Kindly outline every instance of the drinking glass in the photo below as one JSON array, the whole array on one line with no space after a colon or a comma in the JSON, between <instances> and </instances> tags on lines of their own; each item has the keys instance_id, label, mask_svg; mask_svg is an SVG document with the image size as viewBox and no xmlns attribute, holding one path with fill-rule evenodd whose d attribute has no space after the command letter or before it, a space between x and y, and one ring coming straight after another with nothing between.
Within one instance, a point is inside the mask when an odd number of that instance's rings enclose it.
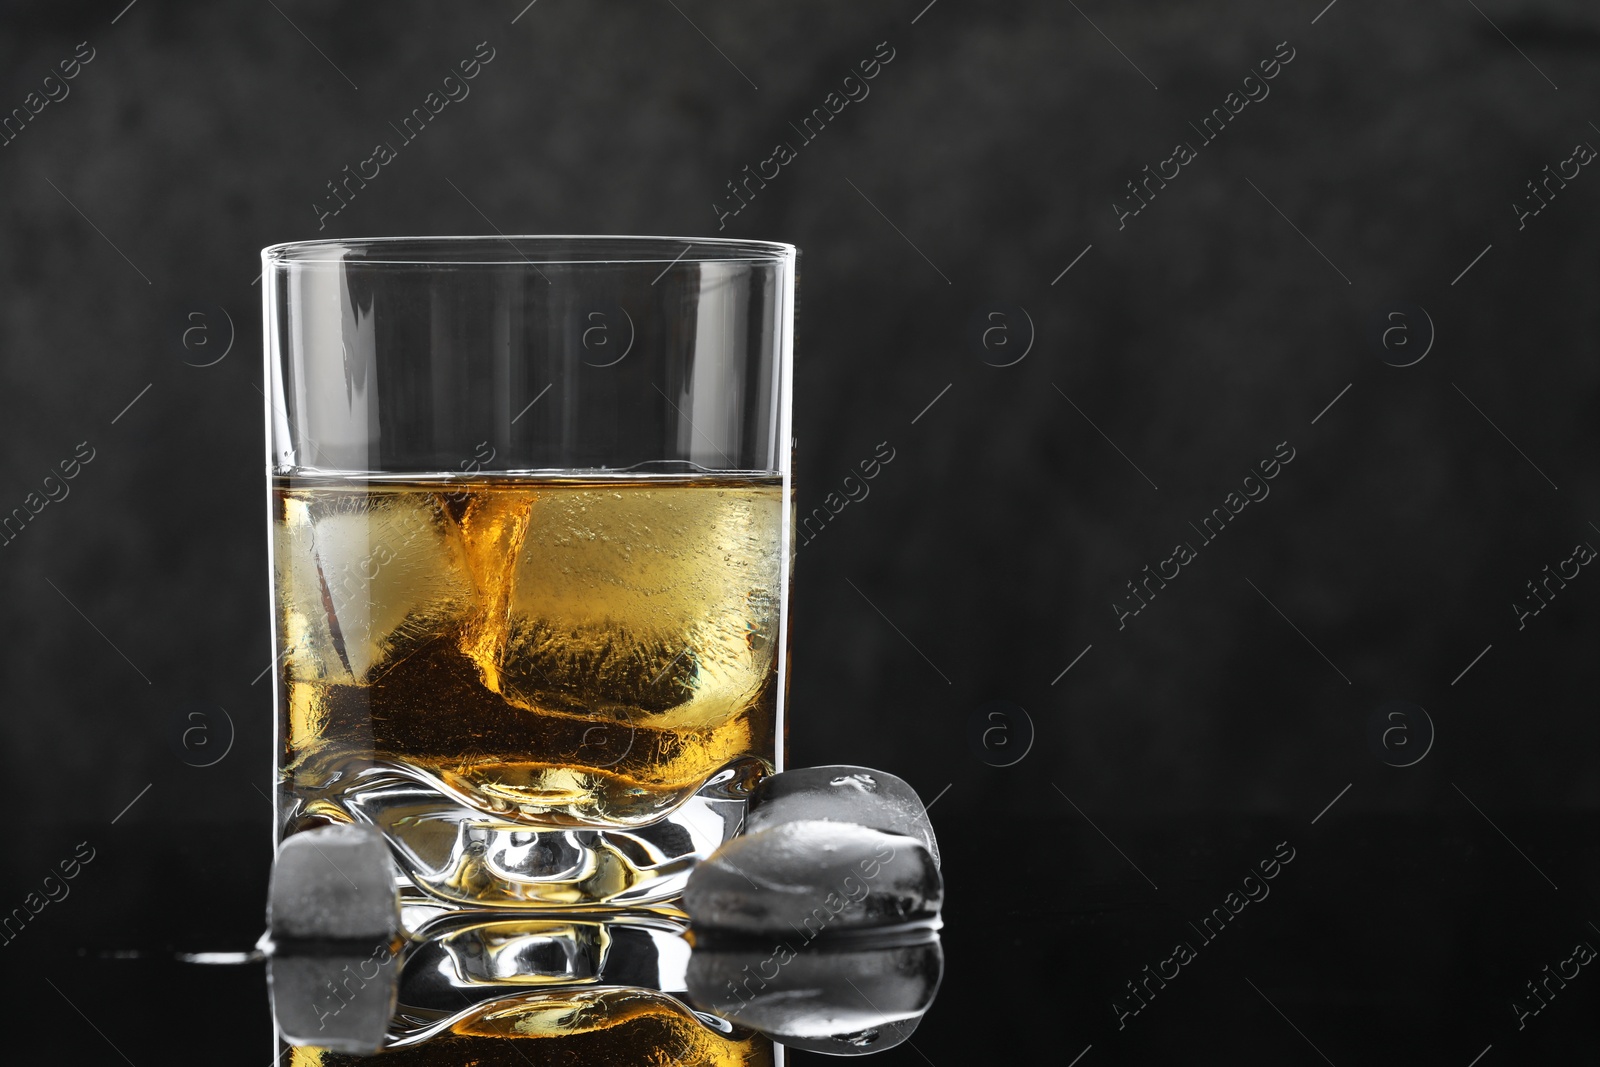
<instances>
[{"instance_id":1,"label":"drinking glass","mask_svg":"<svg viewBox=\"0 0 1600 1067\"><path fill-rule=\"evenodd\" d=\"M791 544L791 363L798 250L783 243L695 238L565 236L323 239L262 250L274 620L277 837L332 822L367 823L384 833L413 906L618 906L662 902L679 892L694 862L737 830L748 789L783 765Z\"/></svg>"}]
</instances>

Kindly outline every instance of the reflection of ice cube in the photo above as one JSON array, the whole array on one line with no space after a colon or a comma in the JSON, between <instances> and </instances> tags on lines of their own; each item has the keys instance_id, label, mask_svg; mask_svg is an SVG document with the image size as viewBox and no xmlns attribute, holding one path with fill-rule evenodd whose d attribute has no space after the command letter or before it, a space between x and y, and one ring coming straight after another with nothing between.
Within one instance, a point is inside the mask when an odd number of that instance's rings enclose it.
<instances>
[{"instance_id":1,"label":"reflection of ice cube","mask_svg":"<svg viewBox=\"0 0 1600 1067\"><path fill-rule=\"evenodd\" d=\"M786 1046L834 1056L865 1055L883 1051L908 1039L934 1000L943 972L942 948L936 934L926 930L899 934L889 943L854 940L805 942L793 937L777 942L696 944L687 968L687 993L692 1001L724 1018L763 1033Z\"/></svg>"},{"instance_id":2,"label":"reflection of ice cube","mask_svg":"<svg viewBox=\"0 0 1600 1067\"><path fill-rule=\"evenodd\" d=\"M278 542L279 591L285 602L285 642L289 647L291 677L369 682L426 640L440 636L466 614L473 601L473 586L456 526L433 493L376 489L370 492L336 490L312 493L286 502L286 521Z\"/></svg>"}]
</instances>

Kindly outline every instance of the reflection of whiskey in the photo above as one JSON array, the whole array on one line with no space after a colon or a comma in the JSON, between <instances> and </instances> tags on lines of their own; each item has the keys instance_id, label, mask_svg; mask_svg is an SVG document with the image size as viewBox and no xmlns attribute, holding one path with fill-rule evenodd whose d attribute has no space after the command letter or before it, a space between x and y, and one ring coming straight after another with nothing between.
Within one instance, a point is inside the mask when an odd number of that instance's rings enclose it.
<instances>
[{"instance_id":1,"label":"reflection of whiskey","mask_svg":"<svg viewBox=\"0 0 1600 1067\"><path fill-rule=\"evenodd\" d=\"M306 1048L293 1048L290 1067L350 1067L373 1062L383 1067L458 1067L461 1063L486 1067L525 1067L529 1064L672 1064L688 1067L767 1067L777 1062L771 1040L738 1028L726 1035L711 1030L676 999L660 993L634 988L611 987L580 991L529 994L491 1003L471 1013L443 1032L415 1046L390 1050L376 1060Z\"/></svg>"},{"instance_id":2,"label":"reflection of whiskey","mask_svg":"<svg viewBox=\"0 0 1600 1067\"><path fill-rule=\"evenodd\" d=\"M309 813L339 816L338 795L354 771L374 763L409 768L481 811L534 825L641 825L673 809L722 768L744 757L771 769L775 761L785 502L776 477L613 476L377 479L278 478L274 484L275 570L282 675L279 696L282 776Z\"/></svg>"}]
</instances>

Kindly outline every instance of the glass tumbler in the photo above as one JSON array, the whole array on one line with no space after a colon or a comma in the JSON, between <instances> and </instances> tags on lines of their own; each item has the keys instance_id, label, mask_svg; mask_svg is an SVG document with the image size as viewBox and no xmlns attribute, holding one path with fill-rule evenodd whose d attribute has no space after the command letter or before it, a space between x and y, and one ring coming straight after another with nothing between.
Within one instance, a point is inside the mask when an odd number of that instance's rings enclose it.
<instances>
[{"instance_id":1,"label":"glass tumbler","mask_svg":"<svg viewBox=\"0 0 1600 1067\"><path fill-rule=\"evenodd\" d=\"M791 368L797 251L792 245L736 240L577 236L326 240L276 245L262 251L275 663L277 836L335 822L375 826L388 841L410 902L498 907L623 906L664 902L678 893L694 863L738 829L747 790L783 765L791 552Z\"/></svg>"}]
</instances>

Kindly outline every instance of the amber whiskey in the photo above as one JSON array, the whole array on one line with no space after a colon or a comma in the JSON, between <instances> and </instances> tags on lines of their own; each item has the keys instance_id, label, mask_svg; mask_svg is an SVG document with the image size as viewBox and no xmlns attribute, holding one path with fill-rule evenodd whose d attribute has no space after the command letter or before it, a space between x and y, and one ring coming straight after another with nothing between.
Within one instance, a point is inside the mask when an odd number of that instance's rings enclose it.
<instances>
[{"instance_id":1,"label":"amber whiskey","mask_svg":"<svg viewBox=\"0 0 1600 1067\"><path fill-rule=\"evenodd\" d=\"M400 768L461 803L505 820L539 826L638 826L671 811L720 770L745 759L770 770L775 760L786 505L780 480L765 476L617 476L606 477L276 478L273 490L278 625L280 774L304 816L340 818L339 792L372 768Z\"/></svg>"},{"instance_id":2,"label":"amber whiskey","mask_svg":"<svg viewBox=\"0 0 1600 1067\"><path fill-rule=\"evenodd\" d=\"M484 1067L523 1067L527 1065L656 1064L683 1067L776 1067L781 1061L771 1040L738 1027L727 1033L712 1030L673 996L637 988L603 987L591 990L527 994L495 1002L466 1014L447 1028L415 1044L394 1048L373 1059L297 1046L287 1061L293 1067L358 1067L364 1063L384 1067L458 1067L464 1063Z\"/></svg>"}]
</instances>

